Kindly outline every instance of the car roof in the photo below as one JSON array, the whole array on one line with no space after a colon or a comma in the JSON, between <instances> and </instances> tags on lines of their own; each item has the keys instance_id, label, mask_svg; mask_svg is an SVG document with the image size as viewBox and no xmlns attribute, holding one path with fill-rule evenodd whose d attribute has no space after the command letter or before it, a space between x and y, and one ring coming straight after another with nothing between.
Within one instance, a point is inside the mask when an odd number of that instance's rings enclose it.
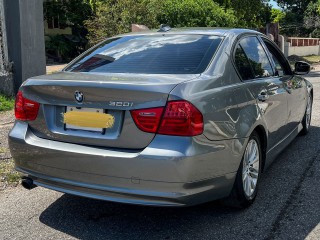
<instances>
[{"instance_id":1,"label":"car roof","mask_svg":"<svg viewBox=\"0 0 320 240\"><path fill-rule=\"evenodd\" d=\"M202 27L186 27L184 28L172 28L168 31L164 32L158 32L159 29L154 29L145 31L137 32L132 32L124 34L118 35L119 36L124 36L141 35L166 34L200 34L207 35L226 36L230 34L233 35L239 35L247 33L256 34L263 34L259 32L254 30L237 28L222 28Z\"/></svg>"}]
</instances>

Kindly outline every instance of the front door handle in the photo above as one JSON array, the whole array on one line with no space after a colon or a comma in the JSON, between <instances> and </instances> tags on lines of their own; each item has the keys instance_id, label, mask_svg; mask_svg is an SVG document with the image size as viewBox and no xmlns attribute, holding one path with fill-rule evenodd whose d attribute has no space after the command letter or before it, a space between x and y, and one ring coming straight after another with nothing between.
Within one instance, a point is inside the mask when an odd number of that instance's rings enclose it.
<instances>
[{"instance_id":1,"label":"front door handle","mask_svg":"<svg viewBox=\"0 0 320 240\"><path fill-rule=\"evenodd\" d=\"M262 91L258 96L258 100L262 102L266 101L269 97L269 96L267 92L268 91Z\"/></svg>"}]
</instances>

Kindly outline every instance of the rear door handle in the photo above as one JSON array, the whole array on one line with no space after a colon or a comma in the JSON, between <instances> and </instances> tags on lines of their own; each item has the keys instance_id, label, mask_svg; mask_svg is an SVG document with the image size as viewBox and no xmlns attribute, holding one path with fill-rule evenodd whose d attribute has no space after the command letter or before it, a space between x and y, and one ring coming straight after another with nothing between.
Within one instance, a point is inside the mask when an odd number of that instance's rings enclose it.
<instances>
[{"instance_id":1,"label":"rear door handle","mask_svg":"<svg viewBox=\"0 0 320 240\"><path fill-rule=\"evenodd\" d=\"M269 97L269 96L267 92L268 91L262 91L258 96L258 100L262 102L266 101Z\"/></svg>"}]
</instances>

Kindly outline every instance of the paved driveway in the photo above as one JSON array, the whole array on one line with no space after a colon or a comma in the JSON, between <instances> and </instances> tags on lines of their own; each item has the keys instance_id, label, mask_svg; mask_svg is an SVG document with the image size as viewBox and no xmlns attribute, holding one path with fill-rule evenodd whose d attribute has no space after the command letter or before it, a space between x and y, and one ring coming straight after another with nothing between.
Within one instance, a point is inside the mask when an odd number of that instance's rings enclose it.
<instances>
[{"instance_id":1,"label":"paved driveway","mask_svg":"<svg viewBox=\"0 0 320 240\"><path fill-rule=\"evenodd\" d=\"M194 207L177 209L171 208L159 208L124 205L82 198L59 193L39 187L31 191L24 190L20 187L0 192L0 239L71 239L75 238L88 239L246 239L320 239L320 105L320 72L315 72L308 77L314 85L315 89L314 108L311 131L307 137L298 137L277 159L274 163L262 177L259 194L254 205L248 209L241 211L224 207L215 202Z\"/></svg>"}]
</instances>

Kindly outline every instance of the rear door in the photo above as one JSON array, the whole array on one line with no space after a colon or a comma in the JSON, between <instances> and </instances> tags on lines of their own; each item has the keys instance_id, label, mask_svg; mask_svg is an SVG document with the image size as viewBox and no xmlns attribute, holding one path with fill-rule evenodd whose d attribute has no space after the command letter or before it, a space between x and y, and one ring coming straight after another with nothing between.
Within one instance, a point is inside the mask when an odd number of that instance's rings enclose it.
<instances>
[{"instance_id":1,"label":"rear door","mask_svg":"<svg viewBox=\"0 0 320 240\"><path fill-rule=\"evenodd\" d=\"M268 130L268 149L272 148L286 136L286 132L284 128L286 124L288 112L287 105L287 93L284 82L278 78L274 78L274 71L267 54L263 46L257 36L245 36L237 43L234 57L237 70L242 79L256 100L262 116L265 120Z\"/></svg>"}]
</instances>

